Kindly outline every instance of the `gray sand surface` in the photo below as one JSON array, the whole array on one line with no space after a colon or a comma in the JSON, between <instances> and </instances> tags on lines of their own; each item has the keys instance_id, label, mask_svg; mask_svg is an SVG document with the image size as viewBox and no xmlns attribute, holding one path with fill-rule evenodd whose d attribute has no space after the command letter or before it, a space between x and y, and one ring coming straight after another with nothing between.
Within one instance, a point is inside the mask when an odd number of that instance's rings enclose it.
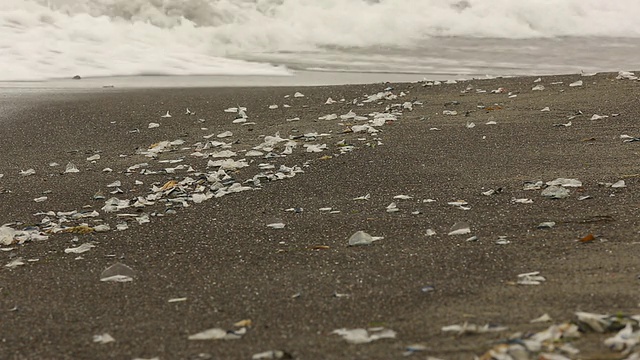
<instances>
[{"instance_id":1,"label":"gray sand surface","mask_svg":"<svg viewBox=\"0 0 640 360\"><path fill-rule=\"evenodd\" d=\"M101 216L67 223L62 226L110 224L112 231L86 234L52 233L48 240L28 242L0 254L0 359L249 359L256 353L280 348L296 359L401 359L406 345L423 344L427 348L411 358L473 359L515 332L533 332L574 319L575 311L639 314L640 235L638 191L640 142L623 142L619 135L639 136L640 83L606 74L591 77L577 75L534 78L491 79L426 87L423 83L283 88L211 88L131 90L107 89L79 94L29 94L0 97L0 175L0 223L20 229L41 223L45 211L97 210ZM263 135L297 136L314 131L331 135L300 143L289 156L267 159L245 157L252 165L229 173L239 183L258 173L257 163L302 167L305 172L284 180L262 182L262 188L228 195L185 207L172 205L177 212L141 225L129 218L129 230L113 231L122 219L101 210L105 200L91 200L99 189L110 198L108 184L120 179L123 199L148 195L152 186L191 176L186 170L152 175L124 174L129 166L147 161L153 171L175 166L135 153L161 141L185 140L175 151L160 154L159 159L183 159L198 172L207 172L207 161L190 155L203 136L228 130L234 135L221 141L234 142L232 150L249 150L263 141ZM421 102L373 134L344 132L350 125L367 123L353 120L317 120L321 115L354 113L364 115L409 101ZM577 178L584 186L570 189L569 198L554 200L541 197L541 190L523 191L525 181L550 181L557 178ZM350 345L332 330L380 326L397 331L397 338ZM581 359L624 358L602 344L607 335L587 333L573 342ZM250 318L248 332L239 340L189 341L188 336L210 328L234 329L233 323ZM457 336L440 331L443 326L465 323L505 325L509 330L497 333ZM138 272L132 283L101 283L100 272L119 260ZM370 246L347 247L347 239L359 229L384 238ZM547 280L539 286L514 285L518 274L539 270ZM400 98L356 105L351 103L388 88ZM231 124L236 115L222 110L245 105L251 125ZM447 236L451 226L460 220L470 224L471 235ZM149 207L123 209L119 213L163 213L167 207L159 204ZM64 249L93 241L96 247L81 255L64 253ZM93 336L107 332L117 340L107 344L93 343ZM327 144L327 151L304 153L303 144ZM546 312L554 322L530 325L529 321ZM336 143L344 139L356 149L341 155ZM61 174L69 161L78 166L80 173ZM21 256L26 264L10 269L3 266ZM284 230L266 227L274 218L286 224ZM611 188L598 183L614 183L624 178L626 188ZM465 199L470 211L446 204ZM553 229L536 229L544 221L557 222ZM94 164L85 159L98 151L102 157ZM591 233L596 240L584 244L577 240ZM341 211L335 215L317 210L325 206ZM397 202L398 212L385 211L390 202ZM35 169L33 176L20 176L20 170ZM499 236L507 236L508 245L496 245ZM346 101L325 106L327 97ZM491 189L503 190L488 197L481 193ZM514 203L519 198L533 199L531 204ZM444 110L457 110L458 116L443 115ZM183 297L188 300L169 304L168 299ZM542 92L530 90L539 83L546 87ZM392 199L401 194L413 196L410 200ZM351 200L370 193L369 201ZM33 202L46 191L47 201ZM289 208L304 208L300 213L285 212ZM161 127L148 129L149 122L159 123ZM609 117L590 121L593 114ZM568 86L581 79L584 86ZM197 114L184 115L187 107ZM507 92L493 94L501 86ZM169 110L172 118L160 118ZM474 234L479 241L466 242ZM294 98L296 90L306 97ZM273 152L282 153L282 143Z\"/></svg>"}]
</instances>

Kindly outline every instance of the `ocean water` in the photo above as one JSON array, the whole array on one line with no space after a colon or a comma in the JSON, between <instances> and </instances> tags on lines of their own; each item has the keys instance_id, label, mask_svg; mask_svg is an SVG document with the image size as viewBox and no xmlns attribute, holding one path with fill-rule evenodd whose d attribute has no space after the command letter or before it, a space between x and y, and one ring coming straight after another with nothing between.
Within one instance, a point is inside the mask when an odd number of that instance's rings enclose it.
<instances>
[{"instance_id":1,"label":"ocean water","mask_svg":"<svg viewBox=\"0 0 640 360\"><path fill-rule=\"evenodd\" d=\"M418 78L434 76L456 77L549 74L628 70L637 70L640 53L640 0L280 0L0 0L0 81L35 81L70 78L77 74L84 78L151 75L222 75L287 76L302 70L306 72L354 72L372 74L412 74Z\"/></svg>"}]
</instances>

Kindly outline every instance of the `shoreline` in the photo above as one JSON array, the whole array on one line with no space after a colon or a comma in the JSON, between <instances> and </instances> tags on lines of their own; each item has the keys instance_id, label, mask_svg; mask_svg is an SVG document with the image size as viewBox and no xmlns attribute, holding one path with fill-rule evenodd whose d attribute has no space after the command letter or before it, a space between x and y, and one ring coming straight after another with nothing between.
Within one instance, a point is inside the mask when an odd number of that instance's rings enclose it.
<instances>
[{"instance_id":1,"label":"shoreline","mask_svg":"<svg viewBox=\"0 0 640 360\"><path fill-rule=\"evenodd\" d=\"M514 332L536 332L574 319L575 311L638 314L637 280L640 232L637 203L637 146L620 135L636 136L640 82L616 78L614 73L591 76L571 75L502 78L435 85L422 82L332 86L115 89L77 93L34 93L36 101L18 94L0 97L0 106L19 107L3 116L0 190L0 224L11 223L13 228L52 228L49 239L8 246L2 254L0 304L11 332L2 334L1 353L14 358L196 358L203 353L215 358L248 358L267 350L281 350L297 358L399 358L409 345L422 344L419 354L445 359L463 359L484 354ZM220 195L208 161L224 149L237 153L230 159L245 159L248 167L227 168L224 184L236 183L253 189ZM529 181L550 181L559 178L578 178L583 186L569 189L569 198L551 200L522 186ZM380 326L397 332L396 338L355 345L346 343L334 330ZM248 319L252 320L241 340L192 341L188 337L208 328L239 329L232 324ZM602 343L609 334L586 333L570 343L581 351L578 356L597 358L614 354ZM466 323L507 325L508 330L464 336L441 332L443 326ZM137 272L131 283L101 283L100 273L115 262L123 262ZM111 196L158 203L108 212L102 208ZM347 247L347 239L359 229L383 238L370 246ZM514 285L518 274L539 271L547 280L535 286ZM62 221L60 212L96 210L97 216ZM179 189L152 201L157 188L188 179ZM453 224L463 221L471 225L469 236L448 235ZM238 115L225 109L247 106L248 120L234 123ZM157 143L177 141L155 157L147 156ZM108 232L67 230L75 226L96 227L109 223ZM114 343L96 344L92 336L107 333L116 338ZM95 247L80 255L64 251L91 242ZM546 312L553 322L534 324L529 323ZM196 204L194 193L215 194L211 198ZM11 269L3 266L19 257L25 264ZM77 165L79 173L63 173L68 162ZM201 144L215 140L226 144L204 149ZM271 145L263 144L278 133L283 140ZM285 224L284 230L267 227L277 220ZM541 222L556 222L551 229L536 228ZM20 176L19 171L34 168L32 176ZM247 156L257 146L263 155ZM593 242L577 241L593 233ZM626 187L610 187L622 179ZM51 210L53 215L32 215ZM129 229L115 230L123 222ZM97 191L106 197L95 201ZM307 152L313 144L319 152ZM352 200L369 194L368 200Z\"/></svg>"}]
</instances>

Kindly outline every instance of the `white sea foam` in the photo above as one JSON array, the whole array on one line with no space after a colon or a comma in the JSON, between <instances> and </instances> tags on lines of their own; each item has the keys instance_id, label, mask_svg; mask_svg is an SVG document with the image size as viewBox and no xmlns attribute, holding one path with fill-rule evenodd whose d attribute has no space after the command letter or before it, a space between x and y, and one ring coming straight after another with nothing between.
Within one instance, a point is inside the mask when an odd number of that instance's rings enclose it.
<instances>
[{"instance_id":1,"label":"white sea foam","mask_svg":"<svg viewBox=\"0 0 640 360\"><path fill-rule=\"evenodd\" d=\"M158 74L173 74L284 75L288 70L268 64L241 60L278 59L260 54L279 54L291 62L295 55L331 49L386 47L410 49L433 37L464 37L514 39L572 37L640 37L640 22L636 20L640 9L640 1L633 0L386 0L0 0L0 70L0 80L31 80L60 77Z\"/></svg>"}]
</instances>

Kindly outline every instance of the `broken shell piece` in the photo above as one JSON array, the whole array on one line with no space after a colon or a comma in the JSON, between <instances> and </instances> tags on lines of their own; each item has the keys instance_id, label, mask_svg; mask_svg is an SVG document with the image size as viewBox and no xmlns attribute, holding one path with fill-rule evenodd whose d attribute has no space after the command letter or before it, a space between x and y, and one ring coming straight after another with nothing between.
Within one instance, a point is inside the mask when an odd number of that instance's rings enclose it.
<instances>
[{"instance_id":1,"label":"broken shell piece","mask_svg":"<svg viewBox=\"0 0 640 360\"><path fill-rule=\"evenodd\" d=\"M554 185L546 188L542 191L541 195L552 199L561 199L569 197L569 190L563 187Z\"/></svg>"},{"instance_id":2,"label":"broken shell piece","mask_svg":"<svg viewBox=\"0 0 640 360\"><path fill-rule=\"evenodd\" d=\"M47 196L44 196L40 197L33 199L33 201L38 203L46 201L48 198Z\"/></svg>"},{"instance_id":3,"label":"broken shell piece","mask_svg":"<svg viewBox=\"0 0 640 360\"><path fill-rule=\"evenodd\" d=\"M369 193L367 194L366 195L354 198L351 200L369 200L371 196Z\"/></svg>"},{"instance_id":4,"label":"broken shell piece","mask_svg":"<svg viewBox=\"0 0 640 360\"><path fill-rule=\"evenodd\" d=\"M426 236L433 236L437 234L434 230L430 229L427 229L426 232Z\"/></svg>"},{"instance_id":5,"label":"broken shell piece","mask_svg":"<svg viewBox=\"0 0 640 360\"><path fill-rule=\"evenodd\" d=\"M136 275L135 271L128 266L122 263L115 263L107 268L102 272L100 276L100 280L104 282L128 282L133 281L133 277Z\"/></svg>"},{"instance_id":6,"label":"broken shell piece","mask_svg":"<svg viewBox=\"0 0 640 360\"><path fill-rule=\"evenodd\" d=\"M166 113L167 114L160 116L163 118L170 118L172 117L169 112L168 110Z\"/></svg>"},{"instance_id":7,"label":"broken shell piece","mask_svg":"<svg viewBox=\"0 0 640 360\"><path fill-rule=\"evenodd\" d=\"M94 335L93 338L93 342L103 344L111 343L116 341L110 334L106 333L99 335Z\"/></svg>"},{"instance_id":8,"label":"broken shell piece","mask_svg":"<svg viewBox=\"0 0 640 360\"><path fill-rule=\"evenodd\" d=\"M531 320L530 323L535 323L548 322L552 321L552 318L546 313L541 316L537 318Z\"/></svg>"},{"instance_id":9,"label":"broken shell piece","mask_svg":"<svg viewBox=\"0 0 640 360\"><path fill-rule=\"evenodd\" d=\"M582 187L582 183L580 180L574 179L561 178L557 178L557 179L547 182L546 185L551 186L574 187Z\"/></svg>"},{"instance_id":10,"label":"broken shell piece","mask_svg":"<svg viewBox=\"0 0 640 360\"><path fill-rule=\"evenodd\" d=\"M254 354L253 354L251 359L254 360L262 360L283 359L293 359L292 355L284 351L280 350L271 350L263 352Z\"/></svg>"},{"instance_id":11,"label":"broken shell piece","mask_svg":"<svg viewBox=\"0 0 640 360\"><path fill-rule=\"evenodd\" d=\"M352 235L349 239L348 242L349 246L356 246L369 245L376 241L383 239L383 237L374 237L367 233L363 231L358 231Z\"/></svg>"},{"instance_id":12,"label":"broken shell piece","mask_svg":"<svg viewBox=\"0 0 640 360\"><path fill-rule=\"evenodd\" d=\"M525 273L517 275L518 279L516 284L523 285L539 285L547 279L539 275L540 274L539 270L534 272Z\"/></svg>"},{"instance_id":13,"label":"broken shell piece","mask_svg":"<svg viewBox=\"0 0 640 360\"><path fill-rule=\"evenodd\" d=\"M542 85L537 85L532 88L532 91L541 91L545 89L546 88Z\"/></svg>"},{"instance_id":14,"label":"broken shell piece","mask_svg":"<svg viewBox=\"0 0 640 360\"><path fill-rule=\"evenodd\" d=\"M552 228L557 224L554 222L542 222L536 227L539 229L548 229Z\"/></svg>"},{"instance_id":15,"label":"broken shell piece","mask_svg":"<svg viewBox=\"0 0 640 360\"><path fill-rule=\"evenodd\" d=\"M19 257L15 259L4 265L8 268L10 269L14 269L15 267L25 265L25 262L24 262L22 257Z\"/></svg>"},{"instance_id":16,"label":"broken shell piece","mask_svg":"<svg viewBox=\"0 0 640 360\"><path fill-rule=\"evenodd\" d=\"M522 204L532 204L533 202L533 200L532 199L524 198L520 198L518 199L514 198L513 197L512 202Z\"/></svg>"},{"instance_id":17,"label":"broken shell piece","mask_svg":"<svg viewBox=\"0 0 640 360\"><path fill-rule=\"evenodd\" d=\"M160 125L161 124L152 122L148 124L148 127L149 129L156 128L160 127Z\"/></svg>"},{"instance_id":18,"label":"broken shell piece","mask_svg":"<svg viewBox=\"0 0 640 360\"><path fill-rule=\"evenodd\" d=\"M96 246L92 243L86 243L74 248L68 248L64 250L65 253L69 253L80 254L86 252L95 247Z\"/></svg>"},{"instance_id":19,"label":"broken shell piece","mask_svg":"<svg viewBox=\"0 0 640 360\"><path fill-rule=\"evenodd\" d=\"M397 195L393 197L395 198L393 199L397 199L406 200L413 199L413 197L412 196L404 195Z\"/></svg>"},{"instance_id":20,"label":"broken shell piece","mask_svg":"<svg viewBox=\"0 0 640 360\"><path fill-rule=\"evenodd\" d=\"M68 163L67 165L64 173L78 173L79 171L79 169L72 163Z\"/></svg>"},{"instance_id":21,"label":"broken shell piece","mask_svg":"<svg viewBox=\"0 0 640 360\"><path fill-rule=\"evenodd\" d=\"M350 343L355 344L360 344L367 343L381 339L390 338L396 338L396 332L390 329L380 328L373 328L365 329L361 328L357 329L349 329L344 328L340 329L335 329L332 333L343 337L343 339Z\"/></svg>"},{"instance_id":22,"label":"broken shell piece","mask_svg":"<svg viewBox=\"0 0 640 360\"><path fill-rule=\"evenodd\" d=\"M583 85L583 81L581 80L579 80L569 84L570 87L578 87Z\"/></svg>"},{"instance_id":23,"label":"broken shell piece","mask_svg":"<svg viewBox=\"0 0 640 360\"><path fill-rule=\"evenodd\" d=\"M270 223L266 225L268 227L274 229L283 229L285 226L285 224L281 222L273 222L275 223Z\"/></svg>"},{"instance_id":24,"label":"broken shell piece","mask_svg":"<svg viewBox=\"0 0 640 360\"><path fill-rule=\"evenodd\" d=\"M601 115L595 114L589 119L592 120L599 120L604 119L610 117L607 115Z\"/></svg>"},{"instance_id":25,"label":"broken shell piece","mask_svg":"<svg viewBox=\"0 0 640 360\"><path fill-rule=\"evenodd\" d=\"M246 332L246 328L242 328L236 331L231 330L227 331L220 328L213 328L195 334L188 337L189 340L236 340L241 338Z\"/></svg>"},{"instance_id":26,"label":"broken shell piece","mask_svg":"<svg viewBox=\"0 0 640 360\"><path fill-rule=\"evenodd\" d=\"M454 332L459 335L472 334L480 334L492 332L499 332L506 331L508 328L504 326L501 326L486 324L482 326L465 322L464 324L460 325L451 325L442 327L440 331L447 332Z\"/></svg>"},{"instance_id":27,"label":"broken shell piece","mask_svg":"<svg viewBox=\"0 0 640 360\"><path fill-rule=\"evenodd\" d=\"M393 202L386 207L386 212L392 213L393 212L397 212L401 210L399 208L398 210L397 204L394 202Z\"/></svg>"},{"instance_id":28,"label":"broken shell piece","mask_svg":"<svg viewBox=\"0 0 640 360\"><path fill-rule=\"evenodd\" d=\"M625 188L626 186L626 184L624 180L620 180L610 186L612 187L610 188Z\"/></svg>"},{"instance_id":29,"label":"broken shell piece","mask_svg":"<svg viewBox=\"0 0 640 360\"><path fill-rule=\"evenodd\" d=\"M100 159L101 158L100 154L96 154L92 156L86 158L87 161L96 161Z\"/></svg>"},{"instance_id":30,"label":"broken shell piece","mask_svg":"<svg viewBox=\"0 0 640 360\"><path fill-rule=\"evenodd\" d=\"M508 240L507 241L506 236L498 236L498 239L495 243L495 244L500 245L507 245L511 243L512 242Z\"/></svg>"},{"instance_id":31,"label":"broken shell piece","mask_svg":"<svg viewBox=\"0 0 640 360\"><path fill-rule=\"evenodd\" d=\"M31 168L32 169L25 170L21 170L20 173L21 176L29 176L35 174L35 170Z\"/></svg>"},{"instance_id":32,"label":"broken shell piece","mask_svg":"<svg viewBox=\"0 0 640 360\"><path fill-rule=\"evenodd\" d=\"M469 234L471 231L469 224L468 224L464 222L456 222L451 228L449 233L447 234L450 235L462 235Z\"/></svg>"}]
</instances>

